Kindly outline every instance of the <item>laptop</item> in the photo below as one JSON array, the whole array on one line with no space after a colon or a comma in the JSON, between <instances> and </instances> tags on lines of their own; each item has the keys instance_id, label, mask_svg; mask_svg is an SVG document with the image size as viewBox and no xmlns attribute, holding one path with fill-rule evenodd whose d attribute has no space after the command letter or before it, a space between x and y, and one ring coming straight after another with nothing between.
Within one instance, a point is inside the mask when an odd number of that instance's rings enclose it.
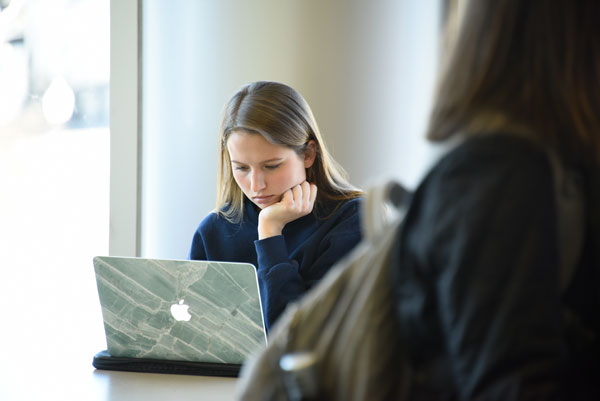
<instances>
[{"instance_id":1,"label":"laptop","mask_svg":"<svg viewBox=\"0 0 600 401\"><path fill-rule=\"evenodd\" d=\"M266 337L255 267L251 264L222 262L155 259L128 257L96 256L93 260L108 349L97 354L92 362L96 368L103 369L227 376L237 376L241 366L248 356L266 345Z\"/></svg>"}]
</instances>

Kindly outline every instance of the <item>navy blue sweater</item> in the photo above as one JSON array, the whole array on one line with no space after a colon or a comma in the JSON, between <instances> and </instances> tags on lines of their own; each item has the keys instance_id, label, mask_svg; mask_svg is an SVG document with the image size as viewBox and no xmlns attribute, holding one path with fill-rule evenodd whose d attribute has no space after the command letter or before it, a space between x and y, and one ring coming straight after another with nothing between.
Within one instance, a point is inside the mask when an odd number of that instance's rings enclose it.
<instances>
[{"instance_id":1,"label":"navy blue sweater","mask_svg":"<svg viewBox=\"0 0 600 401\"><path fill-rule=\"evenodd\" d=\"M189 258L195 260L242 262L252 263L256 266L265 323L267 330L271 327L289 302L296 300L326 274L330 267L350 251L361 240L361 230L359 218L360 199L346 200L334 211L336 204L332 204L318 210L318 217L313 213L291 222L285 226L281 235L258 240L258 211L255 205L246 199L244 207L244 217L241 223L233 224L214 212L205 217L194 234Z\"/></svg>"}]
</instances>

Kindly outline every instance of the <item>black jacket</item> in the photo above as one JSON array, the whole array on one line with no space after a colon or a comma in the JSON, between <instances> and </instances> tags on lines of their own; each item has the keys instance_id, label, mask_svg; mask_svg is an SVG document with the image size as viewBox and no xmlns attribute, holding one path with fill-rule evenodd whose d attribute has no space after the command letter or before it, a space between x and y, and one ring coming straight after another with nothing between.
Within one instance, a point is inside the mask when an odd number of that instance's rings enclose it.
<instances>
[{"instance_id":1,"label":"black jacket","mask_svg":"<svg viewBox=\"0 0 600 401\"><path fill-rule=\"evenodd\" d=\"M416 190L401 232L394 275L400 326L415 369L413 399L488 400L598 399L599 366L598 337L600 333L600 201L597 168L588 168L583 173L586 198L584 245L573 277L566 292L560 290L558 230L553 171L546 153L526 140L506 135L483 135L466 141L439 161Z\"/></svg>"}]
</instances>

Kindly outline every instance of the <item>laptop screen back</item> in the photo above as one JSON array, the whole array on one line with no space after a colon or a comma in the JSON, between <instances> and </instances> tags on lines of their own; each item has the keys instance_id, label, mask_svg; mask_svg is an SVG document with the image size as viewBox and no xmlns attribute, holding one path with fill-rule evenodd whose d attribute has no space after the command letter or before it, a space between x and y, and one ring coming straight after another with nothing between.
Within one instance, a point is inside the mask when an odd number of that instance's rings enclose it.
<instances>
[{"instance_id":1,"label":"laptop screen back","mask_svg":"<svg viewBox=\"0 0 600 401\"><path fill-rule=\"evenodd\" d=\"M174 360L242 364L249 354L266 344L266 339L255 268L252 264L218 262L171 260L98 256L93 259L109 354L114 356Z\"/></svg>"}]
</instances>

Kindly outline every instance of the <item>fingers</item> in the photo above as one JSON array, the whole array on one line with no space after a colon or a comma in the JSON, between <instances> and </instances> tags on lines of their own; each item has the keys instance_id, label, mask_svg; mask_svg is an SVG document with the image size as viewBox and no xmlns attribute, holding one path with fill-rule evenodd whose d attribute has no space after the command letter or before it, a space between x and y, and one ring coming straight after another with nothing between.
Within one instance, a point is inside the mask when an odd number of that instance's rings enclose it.
<instances>
[{"instance_id":1,"label":"fingers","mask_svg":"<svg viewBox=\"0 0 600 401\"><path fill-rule=\"evenodd\" d=\"M307 215L312 212L317 194L317 185L304 182L301 184L297 185L283 193L281 201L266 207L259 214L259 223L258 225L259 239L261 239L276 235L280 235L285 225L290 222Z\"/></svg>"},{"instance_id":2,"label":"fingers","mask_svg":"<svg viewBox=\"0 0 600 401\"><path fill-rule=\"evenodd\" d=\"M306 181L301 184L302 192L302 209L308 213L312 211L313 206L316 199L317 188L316 185Z\"/></svg>"},{"instance_id":3,"label":"fingers","mask_svg":"<svg viewBox=\"0 0 600 401\"><path fill-rule=\"evenodd\" d=\"M316 201L317 191L318 188L317 187L315 184L311 183L310 186L310 193L309 200L311 205L314 205L315 201ZM311 207L312 210L312 206Z\"/></svg>"},{"instance_id":4,"label":"fingers","mask_svg":"<svg viewBox=\"0 0 600 401\"><path fill-rule=\"evenodd\" d=\"M293 188L292 188L283 193L280 203L287 204L293 204L294 202L295 196L293 192Z\"/></svg>"},{"instance_id":5,"label":"fingers","mask_svg":"<svg viewBox=\"0 0 600 401\"><path fill-rule=\"evenodd\" d=\"M317 193L317 189L316 185L306 181L294 187L289 191L285 192L291 194L292 198L293 207L298 214L305 215L312 211L316 198Z\"/></svg>"},{"instance_id":6,"label":"fingers","mask_svg":"<svg viewBox=\"0 0 600 401\"><path fill-rule=\"evenodd\" d=\"M295 186L284 193L280 202L281 205L285 205L288 210L292 211L296 214L305 215L311 212L315 203L317 194L317 189L316 185L305 181L305 182Z\"/></svg>"},{"instance_id":7,"label":"fingers","mask_svg":"<svg viewBox=\"0 0 600 401\"><path fill-rule=\"evenodd\" d=\"M303 191L302 184L300 184L295 186L291 189L293 197L292 200L293 200L294 206L298 207L302 202Z\"/></svg>"}]
</instances>

